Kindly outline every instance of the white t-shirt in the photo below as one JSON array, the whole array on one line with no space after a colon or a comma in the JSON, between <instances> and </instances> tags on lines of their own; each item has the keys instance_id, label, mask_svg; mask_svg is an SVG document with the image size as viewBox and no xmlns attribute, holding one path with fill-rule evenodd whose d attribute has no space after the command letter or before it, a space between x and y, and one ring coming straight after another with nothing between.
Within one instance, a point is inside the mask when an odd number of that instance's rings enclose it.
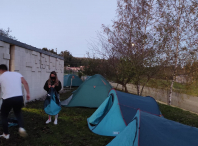
<instances>
[{"instance_id":1,"label":"white t-shirt","mask_svg":"<svg viewBox=\"0 0 198 146\"><path fill-rule=\"evenodd\" d=\"M1 75L0 76L0 82L1 88L2 94L3 92L2 98L5 99L18 96L22 96L21 78L22 77L23 77L20 73L16 72L11 72L7 71L5 72Z\"/></svg>"}]
</instances>

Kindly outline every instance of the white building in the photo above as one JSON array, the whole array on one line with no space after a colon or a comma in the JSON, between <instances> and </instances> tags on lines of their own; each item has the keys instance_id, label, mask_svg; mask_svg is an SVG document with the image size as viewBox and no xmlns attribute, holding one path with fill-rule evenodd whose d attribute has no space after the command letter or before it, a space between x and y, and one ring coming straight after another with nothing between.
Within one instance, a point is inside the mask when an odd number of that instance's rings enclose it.
<instances>
[{"instance_id":1,"label":"white building","mask_svg":"<svg viewBox=\"0 0 198 146\"><path fill-rule=\"evenodd\" d=\"M64 64L64 58L55 54L50 53L23 43L1 36L0 37L0 64L5 64L9 67L9 71L15 71L21 73L27 81L29 85L30 91L31 100L37 99L46 95L46 91L43 88L44 85L46 81L49 77L51 71L56 71L59 79L63 85Z\"/></svg>"}]
</instances>

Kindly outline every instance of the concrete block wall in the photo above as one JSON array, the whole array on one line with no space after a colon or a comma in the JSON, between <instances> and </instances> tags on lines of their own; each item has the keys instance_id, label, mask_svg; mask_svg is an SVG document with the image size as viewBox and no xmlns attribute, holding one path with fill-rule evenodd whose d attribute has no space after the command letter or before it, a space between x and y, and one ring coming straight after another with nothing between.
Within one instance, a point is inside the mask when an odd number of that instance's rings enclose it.
<instances>
[{"instance_id":1,"label":"concrete block wall","mask_svg":"<svg viewBox=\"0 0 198 146\"><path fill-rule=\"evenodd\" d=\"M46 81L49 77L51 71L56 71L59 79L63 85L64 64L64 61L60 59L43 54L35 51L29 50L25 48L9 45L11 44L5 43L0 41L0 64L5 64L9 66L9 62L10 60L11 68L10 66L11 71L15 71L21 73L27 81L29 85L30 90L31 100L37 99L46 95L46 91L43 88L44 85Z\"/></svg>"},{"instance_id":2,"label":"concrete block wall","mask_svg":"<svg viewBox=\"0 0 198 146\"><path fill-rule=\"evenodd\" d=\"M0 41L0 62L1 64L5 64L9 67L10 53L10 45L6 43Z\"/></svg>"},{"instance_id":3,"label":"concrete block wall","mask_svg":"<svg viewBox=\"0 0 198 146\"><path fill-rule=\"evenodd\" d=\"M9 65L10 53L10 45L6 43L0 41L0 64L6 64L8 67L9 69ZM0 97L2 96L1 87L0 88ZM0 108L2 103L1 97L0 100Z\"/></svg>"}]
</instances>

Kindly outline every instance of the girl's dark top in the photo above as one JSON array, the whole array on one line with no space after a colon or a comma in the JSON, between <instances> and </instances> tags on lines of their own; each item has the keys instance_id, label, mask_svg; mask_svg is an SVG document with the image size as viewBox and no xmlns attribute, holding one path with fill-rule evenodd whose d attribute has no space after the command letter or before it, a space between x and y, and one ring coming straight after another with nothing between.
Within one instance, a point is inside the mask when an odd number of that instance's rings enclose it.
<instances>
[{"instance_id":1,"label":"girl's dark top","mask_svg":"<svg viewBox=\"0 0 198 146\"><path fill-rule=\"evenodd\" d=\"M58 94L60 90L61 90L62 86L60 81L59 80L59 85L57 86L55 86L55 90L56 90ZM47 80L44 86L44 91L45 89L48 93L49 89L48 84L48 80ZM54 83L52 80L51 86L55 84Z\"/></svg>"}]
</instances>

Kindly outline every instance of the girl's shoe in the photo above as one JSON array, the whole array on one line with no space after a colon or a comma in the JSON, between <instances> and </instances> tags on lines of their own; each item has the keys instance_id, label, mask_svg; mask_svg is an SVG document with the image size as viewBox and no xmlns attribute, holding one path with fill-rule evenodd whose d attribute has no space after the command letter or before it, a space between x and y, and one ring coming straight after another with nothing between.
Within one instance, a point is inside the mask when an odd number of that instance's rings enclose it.
<instances>
[{"instance_id":1,"label":"girl's shoe","mask_svg":"<svg viewBox=\"0 0 198 146\"><path fill-rule=\"evenodd\" d=\"M57 119L55 119L54 122L55 125L57 125Z\"/></svg>"},{"instance_id":2,"label":"girl's shoe","mask_svg":"<svg viewBox=\"0 0 198 146\"><path fill-rule=\"evenodd\" d=\"M51 119L48 119L46 122L46 124L49 124L51 121Z\"/></svg>"}]
</instances>

